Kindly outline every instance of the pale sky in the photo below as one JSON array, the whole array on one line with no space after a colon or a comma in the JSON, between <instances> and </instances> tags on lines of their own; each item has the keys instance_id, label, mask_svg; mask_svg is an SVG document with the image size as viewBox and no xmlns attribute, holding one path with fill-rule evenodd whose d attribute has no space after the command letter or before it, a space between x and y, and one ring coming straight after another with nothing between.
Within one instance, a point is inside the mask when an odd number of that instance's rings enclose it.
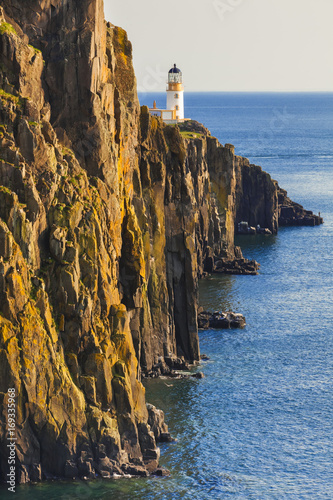
<instances>
[{"instance_id":1,"label":"pale sky","mask_svg":"<svg viewBox=\"0 0 333 500\"><path fill-rule=\"evenodd\" d=\"M333 91L333 0L104 0L106 19L126 30L133 45L134 65L140 91L164 91L168 71L175 62L182 71L186 91Z\"/></svg>"}]
</instances>

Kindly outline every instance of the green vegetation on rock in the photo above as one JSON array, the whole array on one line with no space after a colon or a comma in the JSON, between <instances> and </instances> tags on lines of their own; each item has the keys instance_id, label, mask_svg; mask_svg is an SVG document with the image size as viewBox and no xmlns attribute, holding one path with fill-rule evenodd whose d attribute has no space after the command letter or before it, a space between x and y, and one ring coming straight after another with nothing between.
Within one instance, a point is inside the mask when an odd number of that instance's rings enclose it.
<instances>
[{"instance_id":1,"label":"green vegetation on rock","mask_svg":"<svg viewBox=\"0 0 333 500\"><path fill-rule=\"evenodd\" d=\"M0 34L3 35L4 33L8 33L17 34L17 33L13 26L10 24L6 22L2 22L0 25Z\"/></svg>"},{"instance_id":2,"label":"green vegetation on rock","mask_svg":"<svg viewBox=\"0 0 333 500\"><path fill-rule=\"evenodd\" d=\"M42 53L41 50L31 45L28 46L32 49L33 49L36 54L40 53L40 54Z\"/></svg>"},{"instance_id":3,"label":"green vegetation on rock","mask_svg":"<svg viewBox=\"0 0 333 500\"><path fill-rule=\"evenodd\" d=\"M12 94L10 94L6 92L2 89L0 89L0 98L11 101L17 105L21 104L20 103L20 99L19 96L16 96Z\"/></svg>"}]
</instances>

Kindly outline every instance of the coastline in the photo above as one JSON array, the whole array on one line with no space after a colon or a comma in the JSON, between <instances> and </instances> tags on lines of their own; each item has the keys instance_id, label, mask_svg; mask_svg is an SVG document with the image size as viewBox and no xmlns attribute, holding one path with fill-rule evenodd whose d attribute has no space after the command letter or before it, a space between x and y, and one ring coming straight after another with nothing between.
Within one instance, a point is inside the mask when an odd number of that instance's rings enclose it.
<instances>
[{"instance_id":1,"label":"coastline","mask_svg":"<svg viewBox=\"0 0 333 500\"><path fill-rule=\"evenodd\" d=\"M245 158L235 154L235 147L229 142L223 146L201 123L192 122L183 127L167 127L159 120L150 116L146 107L139 108L131 59L131 46L123 29L105 23L102 10L89 20L94 31L83 29L80 23L62 34L64 51L72 49L71 32L79 33L82 46L94 44L92 33L100 40L97 50L100 64L96 66L89 56L80 60L79 73L68 73L62 58L55 58L51 47L42 43L59 27L50 21L38 33L30 28L38 21L37 13L22 6L22 19L13 19L1 9L2 26L1 41L8 57L2 55L1 132L1 276L1 344L4 363L1 385L3 403L9 388L15 387L17 453L16 481L20 483L42 481L52 477L87 478L137 475L164 474L159 465L158 437L169 434L161 418L155 433L141 380L141 373L185 367L200 360L197 322L199 277L222 268L225 262L238 272L249 264L234 244L235 227L242 221L276 234L282 209L284 222L312 220L313 225L321 222L320 218L292 203L271 176ZM6 477L6 416L2 413L1 474ZM78 108L75 104L81 94L85 96ZM60 93L55 81L60 82L65 93ZM68 20L60 16L57 22L61 25ZM10 2L4 4L11 15ZM85 72L87 79L77 78ZM75 94L66 94L69 87ZM47 82L49 92L43 92Z\"/></svg>"},{"instance_id":2,"label":"coastline","mask_svg":"<svg viewBox=\"0 0 333 500\"><path fill-rule=\"evenodd\" d=\"M329 220L326 220L327 215L325 217L325 224L319 228L305 228L307 227L299 228L282 228L280 232L280 236L267 237L261 236L238 237L237 245L241 241L243 249L245 246L246 250L242 250L247 257L254 256L253 247L256 247L256 240L258 245L257 249L259 252L261 247L266 248L266 246L269 248L268 253L273 257L275 253L274 251L274 246L281 247L281 241L285 241L284 240L287 235L288 239L285 244L281 250L282 254L287 255L285 252L289 248L294 251L298 248L297 255L302 246L302 241L308 241L306 235L311 238L314 242L318 236L318 230L322 236L323 231L327 232L332 225L331 217ZM184 419L184 414L182 413L188 405L194 411L197 416L197 412L200 407L200 403L204 405L206 404L206 400L202 400L203 394L201 391L193 393L196 399L191 399L190 402L187 400L185 395L181 393L172 394L170 391L175 389L171 387L172 388L166 388L166 393L164 393L162 398L156 398L156 401L162 400L166 408L169 408L169 412L170 417L167 416L169 426L171 425L171 429L174 433L176 437L184 436L184 440L187 434L192 432L192 438L198 447L200 441L203 437L199 438L195 437L197 435L194 431L198 430L192 428L186 429L182 424L182 419ZM245 332L241 332L235 337L234 333L230 335L227 331L223 334L224 339L223 344L227 348L226 339L230 343L230 347L239 345L240 341L236 339L240 334L242 341L240 342L244 343L244 354L246 354L246 351L249 347L251 355L255 355L255 352L260 353L262 349L262 344L259 340L264 335L265 342L269 342L275 343L276 339L276 336L287 339L287 336L284 335L283 330L287 329L287 335L291 335L291 330L290 325L288 328L288 322L284 322L278 323L279 329L272 331L270 325L265 333L263 324L260 328L261 321L259 324L256 319L257 328L254 328L254 331ZM242 278L232 277L226 277L226 282L225 291L222 298L217 295L217 304L220 308L223 300L225 300L226 308L232 308L235 310L242 310L242 312L247 312L239 305L239 297L236 301L236 296L241 297L240 291L234 290L230 287L230 279L232 284L233 282L234 284L236 279L240 284L244 283L248 283L249 279L257 281L264 280L268 279L266 276L268 269L266 271L264 265L264 269L261 269L261 273L264 272L264 274L260 276L250 278L246 277ZM218 475L218 471L215 469L209 473L208 473L207 469L203 469L209 478L209 474L216 474L216 477L220 477L222 491L229 492L228 484L230 488L232 484L236 491L243 491L242 487L243 488L249 488L245 490L250 494L255 485L253 482L248 484L244 479L241 475L234 471L234 473L230 468L229 471L225 463L223 464L219 463L226 476L228 475L230 479L224 479ZM171 479L172 482L169 487L173 492L180 491L181 486L178 484L179 478L183 478L184 481L189 473L188 484L189 492L191 487L195 487L195 489L203 495L205 490L201 490L202 485L194 483L192 485L191 480L190 470L186 467L186 471L181 472L178 467L173 471L171 471L173 479ZM163 456L163 464L165 465L169 462L165 462L166 459L170 462L175 461L175 465L178 463L176 457L178 455L179 451L176 452L176 448L171 448L174 445L163 445L162 458ZM236 424L232 424L228 419L228 415L224 415L225 421L223 427L223 439L227 444L230 437L228 433L228 429L232 430ZM185 465L186 459L190 454L191 447L189 447L189 442L187 439L186 441L178 439L178 446L182 447L185 451L185 455L181 455L180 461L181 459ZM252 309L256 302L260 303L259 299L256 295L253 299L252 304L250 301L249 308L249 312L245 313L248 321L248 325L247 330L253 323L252 319L249 324L248 318L250 318L249 313L253 314L258 315L258 311ZM143 486L140 486L135 479L131 479L132 487L128 483L128 488L131 493L135 497L136 491L142 491ZM214 387L220 387L222 380L214 378L210 375L211 376L206 375L205 384L211 380ZM144 491L147 496L149 499L149 490L152 496L157 494L155 489L153 488L157 485L153 483L148 483L147 490ZM218 362L219 358L224 353L219 353L215 361L211 359L206 366L211 369L213 362ZM312 257L311 266L322 266L324 263L324 261L319 261L316 265L316 258L314 261ZM173 412L178 415L177 419L181 415L180 420L178 423L174 420L172 420L171 415L172 411ZM102 484L106 485L109 482L105 482L96 484L96 489L98 485L98 487L102 489L98 491L104 491L104 487L107 488L107 486L102 486ZM311 492L317 492L319 495L319 485L315 483L314 484ZM219 281L220 277L216 275L208 279L211 283L218 279ZM304 305L311 305L312 293L307 300ZM283 490L283 486L279 482L279 486L275 486L276 488L280 488L280 493L287 493ZM68 485L68 488L73 488L73 490L67 488L67 495L69 491L74 491L75 485L71 484L73 485ZM233 373L240 369L241 365L236 364L234 368ZM198 470L196 469L196 465L192 463L191 467L194 467L194 474L199 474ZM185 384L190 383L190 387L193 386L192 382L183 381L179 381L180 384ZM206 351L206 341L202 336L203 348ZM274 260L270 258L268 262L269 267L274 264ZM212 336L213 342L212 346L216 346L217 338ZM273 371L270 376L275 372L270 361L268 368ZM280 362L278 357L276 361L276 368L280 368ZM203 457L206 457L204 447L200 448ZM273 478L271 478L272 483L264 483L268 489L270 484L274 484ZM248 428L248 432L249 438L253 439L253 435ZM196 388L200 387L196 384L203 382L193 380ZM316 207L316 203L312 201L312 203L307 203L312 207ZM258 338L258 343L259 344L253 345L254 338ZM25 487L20 494L26 495L27 490ZM179 402L184 398L184 405L179 406ZM90 487L86 485L89 483L84 483L84 487L90 491ZM267 359L270 360L271 353L272 352L268 351ZM228 348L227 356L224 360L228 360L230 353ZM280 279L279 273L275 278L279 283ZM244 445L247 446L247 441L244 434ZM300 254L299 257L298 262L301 262L303 257ZM292 267L285 270L287 273L292 271ZM265 490L261 492L262 497L265 498ZM263 475L261 479L267 481L267 477ZM326 207L326 212L324 208L322 213L326 214L328 213ZM228 392L227 391L223 397L224 398L228 396ZM241 420L237 420L237 425L241 424ZM172 451L169 450L175 450L175 456L174 458ZM113 484L117 491L118 486L116 486L116 482ZM280 243L278 245L276 238L280 239ZM232 400L227 399L229 405L232 401ZM260 261L262 261L262 258L258 257L256 258ZM180 410L180 414L177 414L177 408ZM296 475L294 480L297 485L297 480ZM295 320L299 321L299 317L296 316ZM224 384L222 387L225 387L226 390L228 386ZM295 344L295 349L297 349L297 340ZM304 278L301 279L300 286L303 281ZM241 288L244 294L245 288ZM236 362L238 358L232 358ZM163 380L158 382L157 383L164 383ZM246 406L246 398L243 402ZM178 428L178 432L173 431L177 428ZM302 488L298 491L303 491L304 494L304 491ZM53 490L56 485L54 484L55 485L52 486ZM228 298L226 297L226 293L228 293ZM318 357L319 355L321 351L318 351ZM228 448L224 450L227 453ZM311 319L306 316L307 320ZM279 269L278 267L277 272L280 272ZM225 333L228 337L224 337ZM201 462L201 466L205 466ZM260 472L264 474L264 470ZM219 343L222 339L222 336L219 341ZM152 381L153 385L156 382ZM299 199L302 197L298 195ZM230 380L228 377L226 381ZM176 397L178 402L176 404ZM257 495L261 493L256 492ZM285 319L288 319L287 315ZM266 380L269 380L268 376ZM83 486L77 486L82 488ZM92 491L96 491L93 488ZM221 334L219 334L220 339ZM245 357L245 362L247 359ZM168 385L170 383L167 381ZM205 439L208 437L206 435ZM59 484L59 489L61 486ZM213 306L214 309L216 306ZM176 434L179 432L179 435ZM268 457L265 459L268 460ZM312 465L315 467L315 464ZM269 340L271 337L271 341ZM206 385L203 387L207 387ZM181 448L177 448L179 450ZM317 201L318 203L318 196Z\"/></svg>"}]
</instances>

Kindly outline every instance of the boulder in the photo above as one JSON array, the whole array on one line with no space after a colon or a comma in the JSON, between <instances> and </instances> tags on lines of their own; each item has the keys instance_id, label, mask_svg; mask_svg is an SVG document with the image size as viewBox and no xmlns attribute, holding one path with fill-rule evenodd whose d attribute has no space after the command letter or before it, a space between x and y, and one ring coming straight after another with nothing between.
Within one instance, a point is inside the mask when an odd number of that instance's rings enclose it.
<instances>
[{"instance_id":1,"label":"boulder","mask_svg":"<svg viewBox=\"0 0 333 500\"><path fill-rule=\"evenodd\" d=\"M243 328L247 325L246 324L245 318L242 314L234 313L230 311L226 312L221 312L217 311L213 313L206 311L204 311L198 314L198 327L201 329L206 329L210 328L217 329Z\"/></svg>"},{"instance_id":2,"label":"boulder","mask_svg":"<svg viewBox=\"0 0 333 500\"><path fill-rule=\"evenodd\" d=\"M254 260L249 260L244 258L228 259L221 259L217 258L217 264L214 270L215 273L229 274L242 275L257 275L260 267L260 264Z\"/></svg>"}]
</instances>

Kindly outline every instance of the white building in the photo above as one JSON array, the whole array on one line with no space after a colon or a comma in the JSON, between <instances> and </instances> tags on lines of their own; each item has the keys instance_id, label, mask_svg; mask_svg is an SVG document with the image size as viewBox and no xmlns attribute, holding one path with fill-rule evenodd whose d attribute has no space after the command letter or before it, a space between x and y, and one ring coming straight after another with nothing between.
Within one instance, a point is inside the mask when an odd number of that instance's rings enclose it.
<instances>
[{"instance_id":1,"label":"white building","mask_svg":"<svg viewBox=\"0 0 333 500\"><path fill-rule=\"evenodd\" d=\"M174 63L174 67L170 69L168 75L167 90L166 88L167 96L167 101L166 110L160 109L156 107L156 102L154 101L153 108L148 109L153 116L158 116L162 117L163 121L167 123L175 123L180 122L185 120L184 115L184 89L182 79L182 72L177 67Z\"/></svg>"}]
</instances>

